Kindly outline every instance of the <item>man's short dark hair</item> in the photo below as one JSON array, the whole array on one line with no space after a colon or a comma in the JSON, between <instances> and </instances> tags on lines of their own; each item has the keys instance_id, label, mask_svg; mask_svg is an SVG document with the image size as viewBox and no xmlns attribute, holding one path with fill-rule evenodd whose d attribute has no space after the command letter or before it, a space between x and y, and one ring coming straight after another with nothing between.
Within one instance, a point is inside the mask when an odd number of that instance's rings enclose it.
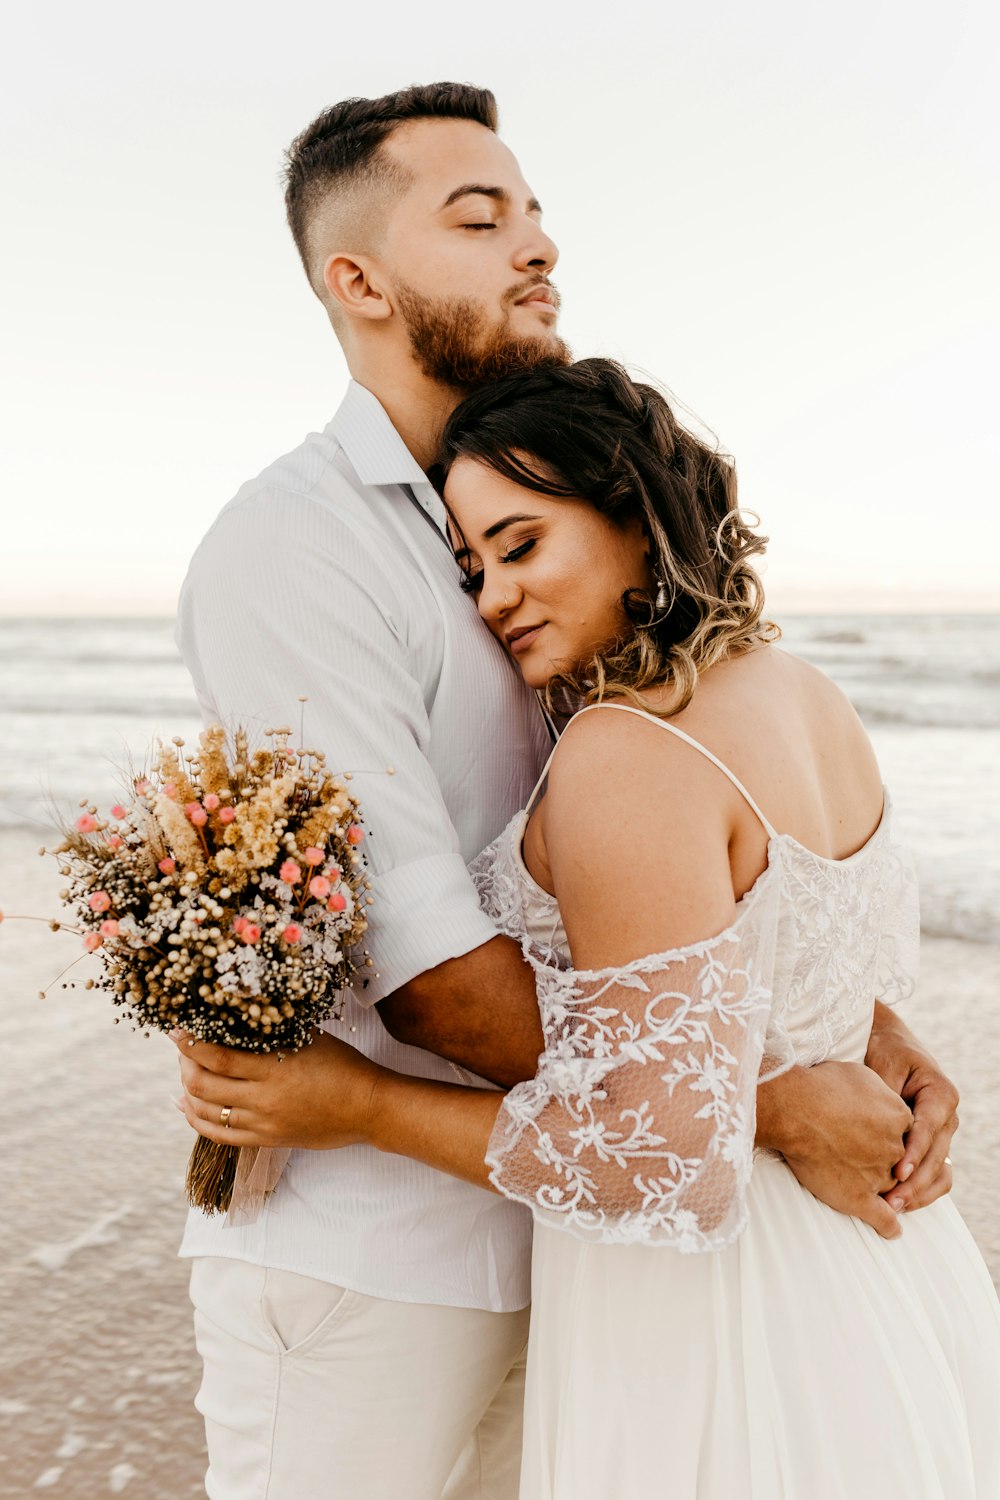
<instances>
[{"instance_id":1,"label":"man's short dark hair","mask_svg":"<svg viewBox=\"0 0 1000 1500\"><path fill-rule=\"evenodd\" d=\"M452 119L472 121L496 132L498 121L496 101L492 92L466 84L442 82L403 89L377 99L351 98L327 108L294 140L285 157L285 199L288 223L307 274L314 282L315 268L311 266L308 227L319 205L333 188L352 186L368 175L374 185L388 170L380 155L385 141L400 124L419 119Z\"/></svg>"}]
</instances>

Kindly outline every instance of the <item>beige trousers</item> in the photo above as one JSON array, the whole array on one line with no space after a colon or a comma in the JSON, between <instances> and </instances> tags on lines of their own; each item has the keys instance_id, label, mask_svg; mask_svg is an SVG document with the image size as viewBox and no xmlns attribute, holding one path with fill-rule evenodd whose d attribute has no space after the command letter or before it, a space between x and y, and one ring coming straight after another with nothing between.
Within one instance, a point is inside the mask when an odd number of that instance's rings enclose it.
<instances>
[{"instance_id":1,"label":"beige trousers","mask_svg":"<svg viewBox=\"0 0 1000 1500\"><path fill-rule=\"evenodd\" d=\"M292 1273L219 1258L194 1259L191 1280L197 1346L205 1371L196 1403L205 1420L209 1459L205 1490L210 1500L517 1500L528 1312L504 1313L386 1301Z\"/></svg>"}]
</instances>

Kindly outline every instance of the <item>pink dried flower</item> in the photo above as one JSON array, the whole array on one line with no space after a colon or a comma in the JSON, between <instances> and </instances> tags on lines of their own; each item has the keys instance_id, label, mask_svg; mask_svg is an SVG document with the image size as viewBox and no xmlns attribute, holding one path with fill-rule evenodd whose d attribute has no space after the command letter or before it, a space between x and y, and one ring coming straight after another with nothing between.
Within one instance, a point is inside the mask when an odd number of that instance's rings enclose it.
<instances>
[{"instance_id":1,"label":"pink dried flower","mask_svg":"<svg viewBox=\"0 0 1000 1500\"><path fill-rule=\"evenodd\" d=\"M185 812L191 823L196 827L203 827L207 822L209 816L200 802L195 801L185 805Z\"/></svg>"},{"instance_id":2,"label":"pink dried flower","mask_svg":"<svg viewBox=\"0 0 1000 1500\"><path fill-rule=\"evenodd\" d=\"M174 873L177 867L174 859L168 856L158 861L157 868L162 874L167 875Z\"/></svg>"},{"instance_id":3,"label":"pink dried flower","mask_svg":"<svg viewBox=\"0 0 1000 1500\"><path fill-rule=\"evenodd\" d=\"M78 831L85 834L89 834L95 832L98 826L98 822L95 816L89 813L83 813L77 820L75 826Z\"/></svg>"},{"instance_id":4,"label":"pink dried flower","mask_svg":"<svg viewBox=\"0 0 1000 1500\"><path fill-rule=\"evenodd\" d=\"M294 885L301 879L302 873L301 869L295 861L288 859L283 862L279 870L279 878L284 882Z\"/></svg>"},{"instance_id":5,"label":"pink dried flower","mask_svg":"<svg viewBox=\"0 0 1000 1500\"><path fill-rule=\"evenodd\" d=\"M203 799L203 806L209 811L216 811L220 806L220 797L215 793L207 793Z\"/></svg>"},{"instance_id":6,"label":"pink dried flower","mask_svg":"<svg viewBox=\"0 0 1000 1500\"><path fill-rule=\"evenodd\" d=\"M111 816L119 820L127 816L127 810L123 805L119 804L115 804L111 809Z\"/></svg>"},{"instance_id":7,"label":"pink dried flower","mask_svg":"<svg viewBox=\"0 0 1000 1500\"><path fill-rule=\"evenodd\" d=\"M144 776L135 779L133 785L137 794L144 797L150 791L150 781Z\"/></svg>"},{"instance_id":8,"label":"pink dried flower","mask_svg":"<svg viewBox=\"0 0 1000 1500\"><path fill-rule=\"evenodd\" d=\"M84 946L87 952L93 952L103 946L103 939L98 932L89 932L84 939Z\"/></svg>"},{"instance_id":9,"label":"pink dried flower","mask_svg":"<svg viewBox=\"0 0 1000 1500\"><path fill-rule=\"evenodd\" d=\"M237 816L236 809L230 806L221 807L219 814L219 819L222 824L227 825L231 824Z\"/></svg>"},{"instance_id":10,"label":"pink dried flower","mask_svg":"<svg viewBox=\"0 0 1000 1500\"><path fill-rule=\"evenodd\" d=\"M239 934L245 945L254 945L259 942L261 934L261 930L259 926L250 922L246 922Z\"/></svg>"},{"instance_id":11,"label":"pink dried flower","mask_svg":"<svg viewBox=\"0 0 1000 1500\"><path fill-rule=\"evenodd\" d=\"M108 919L100 924L100 933L106 938L117 938L120 930L118 921L114 919Z\"/></svg>"},{"instance_id":12,"label":"pink dried flower","mask_svg":"<svg viewBox=\"0 0 1000 1500\"><path fill-rule=\"evenodd\" d=\"M245 927L248 925L248 919L241 915L233 919L232 929L235 934L240 935Z\"/></svg>"},{"instance_id":13,"label":"pink dried flower","mask_svg":"<svg viewBox=\"0 0 1000 1500\"><path fill-rule=\"evenodd\" d=\"M327 905L327 909L336 912L343 911L346 907L346 899L341 893L336 892L330 896Z\"/></svg>"},{"instance_id":14,"label":"pink dried flower","mask_svg":"<svg viewBox=\"0 0 1000 1500\"><path fill-rule=\"evenodd\" d=\"M330 880L332 884L336 884L342 879L342 871L340 867L336 865L331 865L326 869L325 873Z\"/></svg>"},{"instance_id":15,"label":"pink dried flower","mask_svg":"<svg viewBox=\"0 0 1000 1500\"><path fill-rule=\"evenodd\" d=\"M330 893L331 889L331 885L329 880L322 876L316 876L309 883L309 891L312 896L319 900L325 899Z\"/></svg>"},{"instance_id":16,"label":"pink dried flower","mask_svg":"<svg viewBox=\"0 0 1000 1500\"><path fill-rule=\"evenodd\" d=\"M176 784L172 782L168 782L163 785L162 789L163 795L171 800L175 800L177 795L177 788Z\"/></svg>"},{"instance_id":17,"label":"pink dried flower","mask_svg":"<svg viewBox=\"0 0 1000 1500\"><path fill-rule=\"evenodd\" d=\"M357 824L352 824L347 831L347 842L353 846L360 845L365 836L363 828Z\"/></svg>"},{"instance_id":18,"label":"pink dried flower","mask_svg":"<svg viewBox=\"0 0 1000 1500\"><path fill-rule=\"evenodd\" d=\"M108 837L107 842L108 847L113 850L117 850L123 846L123 840L119 835L115 834Z\"/></svg>"},{"instance_id":19,"label":"pink dried flower","mask_svg":"<svg viewBox=\"0 0 1000 1500\"><path fill-rule=\"evenodd\" d=\"M305 861L311 867L315 867L323 864L324 855L324 851L316 846L310 846L305 851Z\"/></svg>"},{"instance_id":20,"label":"pink dried flower","mask_svg":"<svg viewBox=\"0 0 1000 1500\"><path fill-rule=\"evenodd\" d=\"M302 929L300 925L294 923L290 923L283 929L282 936L285 942L289 944L296 944L300 942L302 938Z\"/></svg>"},{"instance_id":21,"label":"pink dried flower","mask_svg":"<svg viewBox=\"0 0 1000 1500\"><path fill-rule=\"evenodd\" d=\"M109 895L103 891L97 891L89 897L88 904L90 909L96 913L101 913L110 909L112 903Z\"/></svg>"}]
</instances>

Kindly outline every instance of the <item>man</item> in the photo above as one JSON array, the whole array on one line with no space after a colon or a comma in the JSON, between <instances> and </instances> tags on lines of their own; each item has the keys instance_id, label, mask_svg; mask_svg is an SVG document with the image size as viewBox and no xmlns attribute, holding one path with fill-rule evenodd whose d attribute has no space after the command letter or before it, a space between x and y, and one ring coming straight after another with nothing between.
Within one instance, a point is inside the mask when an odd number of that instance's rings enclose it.
<instances>
[{"instance_id":1,"label":"man","mask_svg":"<svg viewBox=\"0 0 1000 1500\"><path fill-rule=\"evenodd\" d=\"M353 380L334 420L238 493L197 550L181 599L179 641L208 718L259 725L289 721L298 695L308 695L307 739L354 778L368 826L374 904L368 941L379 971L365 992L350 996L342 1027L361 1050L394 1070L453 1080L453 1064L503 1086L533 1075L541 1038L533 986L517 951L481 914L465 865L524 803L550 745L540 709L463 594L444 532L443 506L425 477L447 414L475 383L570 357L557 332L558 298L549 278L558 252L541 227L541 208L497 132L492 94L442 83L328 109L293 143L288 162L288 218L308 276L342 345ZM295 1150L269 1207L252 1226L191 1216L182 1253L195 1258L192 1275L212 1500L514 1500L527 1317L530 1221L519 1207L409 1161L357 1147L335 1152ZM801 1180L836 1208L861 1215L887 1236L900 1232L882 1192L913 1208L946 1190L955 1093L913 1039L881 1011L868 1062L796 1071L760 1090L758 1141L783 1152ZM233 1081L233 1125L252 1096L280 1140L306 1148L322 1137L323 1040L280 1064L200 1046L181 1049L188 1115L207 1133L222 1126L197 1114L210 1072Z\"/></svg>"}]
</instances>

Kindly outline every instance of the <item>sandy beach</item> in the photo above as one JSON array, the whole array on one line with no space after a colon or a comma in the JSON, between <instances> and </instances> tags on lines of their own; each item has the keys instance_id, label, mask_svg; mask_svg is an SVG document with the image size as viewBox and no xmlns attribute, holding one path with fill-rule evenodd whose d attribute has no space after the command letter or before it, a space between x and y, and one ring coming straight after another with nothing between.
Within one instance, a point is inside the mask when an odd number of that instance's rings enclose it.
<instances>
[{"instance_id":1,"label":"sandy beach","mask_svg":"<svg viewBox=\"0 0 1000 1500\"><path fill-rule=\"evenodd\" d=\"M121 1494L140 1500L175 1500L203 1494L204 1455L200 1420L192 1404L198 1381L186 1292L186 1266L175 1257L184 1214L181 1183L192 1137L170 1102L177 1089L175 1050L163 1037L145 1038L113 1023L114 1010L104 992L55 987L44 1001L36 994L77 952L76 939L35 924L9 923L0 928L0 1033L3 1041L0 1104L5 1148L0 1166L3 1218L0 1273L0 1496L14 1498L40 1491L78 1500ZM921 989L907 1013L962 1090L962 1128L954 1146L955 1196L1000 1284L1000 1218L995 1189L1000 1147L1000 1116L990 1098L1000 1051L1000 949L946 938L925 940ZM0 835L0 908L57 915L59 878L52 861L37 858L37 839L20 831ZM72 974L86 978L84 962Z\"/></svg>"}]
</instances>

